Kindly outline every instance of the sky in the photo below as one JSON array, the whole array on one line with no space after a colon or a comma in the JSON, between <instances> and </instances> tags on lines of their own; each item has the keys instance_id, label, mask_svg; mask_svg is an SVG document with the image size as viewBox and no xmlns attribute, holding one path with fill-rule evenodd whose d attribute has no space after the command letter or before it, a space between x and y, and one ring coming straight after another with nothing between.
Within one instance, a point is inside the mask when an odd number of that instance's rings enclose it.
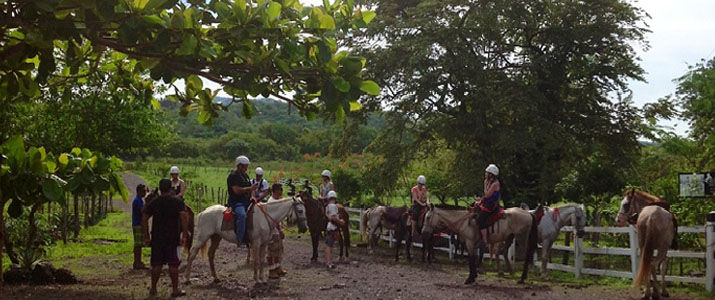
<instances>
[{"instance_id":1,"label":"sky","mask_svg":"<svg viewBox=\"0 0 715 300\"><path fill-rule=\"evenodd\" d=\"M709 59L715 57L715 8L715 0L643 0L634 2L635 6L643 8L652 17L647 22L652 32L646 35L646 39L649 43L649 48L645 51L639 47L635 47L641 60L640 64L646 72L645 76L646 82L634 81L629 82L629 87L633 93L633 98L636 106L641 107L646 103L653 102L674 92L676 87L674 80L687 72L688 66L696 64L702 59ZM685 121L661 121L660 125L671 127L678 135L686 135L689 127ZM322 5L322 0L300 0L303 4ZM207 84L213 89L219 87L214 84Z\"/></svg>"}]
</instances>

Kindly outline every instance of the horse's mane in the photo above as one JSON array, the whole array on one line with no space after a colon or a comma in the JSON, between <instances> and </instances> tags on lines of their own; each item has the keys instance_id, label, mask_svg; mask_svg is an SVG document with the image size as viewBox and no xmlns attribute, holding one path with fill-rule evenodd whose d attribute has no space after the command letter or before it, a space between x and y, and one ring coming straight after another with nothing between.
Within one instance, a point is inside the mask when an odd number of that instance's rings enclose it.
<instances>
[{"instance_id":1,"label":"horse's mane","mask_svg":"<svg viewBox=\"0 0 715 300\"><path fill-rule=\"evenodd\" d=\"M640 190L633 189L629 189L624 193L627 197L629 194L633 194L638 196L651 202L664 202L662 199L651 194Z\"/></svg>"},{"instance_id":2,"label":"horse's mane","mask_svg":"<svg viewBox=\"0 0 715 300\"><path fill-rule=\"evenodd\" d=\"M562 208L572 207L583 208L581 204L573 203L566 203L568 204L559 205L561 206L554 207L552 208L564 209Z\"/></svg>"},{"instance_id":3,"label":"horse's mane","mask_svg":"<svg viewBox=\"0 0 715 300\"><path fill-rule=\"evenodd\" d=\"M261 204L266 205L270 205L277 204L291 200L293 200L293 198L291 197L285 197L274 201L263 203Z\"/></svg>"}]
</instances>

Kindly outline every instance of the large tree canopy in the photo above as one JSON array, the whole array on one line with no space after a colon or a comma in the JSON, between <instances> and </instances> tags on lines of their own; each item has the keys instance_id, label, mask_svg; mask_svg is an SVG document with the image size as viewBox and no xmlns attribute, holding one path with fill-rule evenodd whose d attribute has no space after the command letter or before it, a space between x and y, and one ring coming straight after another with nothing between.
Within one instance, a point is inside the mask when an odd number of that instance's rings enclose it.
<instances>
[{"instance_id":1,"label":"large tree canopy","mask_svg":"<svg viewBox=\"0 0 715 300\"><path fill-rule=\"evenodd\" d=\"M634 46L645 45L645 12L621 0L595 1L560 0L556 1L533 0L516 3L512 1L469 1L465 0L383 1L368 1L381 17L371 24L366 34L353 40L353 45L364 50L368 58L368 70L386 90L369 106L386 108L395 112L393 126L413 128L407 138L403 129L397 128L388 131L375 145L375 151L383 153L392 171L397 161L406 166L409 161L405 156L420 154L431 155L421 146L425 140L444 140L447 148L455 151L457 161L451 174L461 183L460 192L466 196L480 190L484 167L490 162L500 165L507 199L528 202L547 201L553 198L554 187L575 166L594 153L613 160L615 166L625 167L636 148L640 118L637 111L628 100L626 80L641 80L642 69L638 66ZM389 146L392 141L410 142L418 146Z\"/></svg>"},{"instance_id":2,"label":"large tree canopy","mask_svg":"<svg viewBox=\"0 0 715 300\"><path fill-rule=\"evenodd\" d=\"M332 112L339 120L352 108L358 107L356 100L364 93L377 94L380 88L373 82L362 79L365 60L346 51L339 51L335 36L350 34L354 29L366 26L375 16L374 12L355 9L351 0L330 2L326 1L324 7L304 7L296 0L273 1L267 0L213 0L209 1L145 0L45 0L27 1L10 0L0 2L0 102L36 97L42 92L53 90L60 94L75 82L81 84L89 75L98 70L111 72L111 81L106 84L109 90L127 89L134 97L145 102L154 101L155 80L163 80L176 93L169 98L183 103L184 111L199 110L198 118L204 123L212 119L223 106L213 101L218 92L204 87L201 78L221 84L225 92L244 105L247 118L252 111L249 99L258 95L273 96L289 101L310 118L321 112ZM179 79L185 80L185 89L173 84ZM284 95L288 92L294 93L290 99Z\"/></svg>"}]
</instances>

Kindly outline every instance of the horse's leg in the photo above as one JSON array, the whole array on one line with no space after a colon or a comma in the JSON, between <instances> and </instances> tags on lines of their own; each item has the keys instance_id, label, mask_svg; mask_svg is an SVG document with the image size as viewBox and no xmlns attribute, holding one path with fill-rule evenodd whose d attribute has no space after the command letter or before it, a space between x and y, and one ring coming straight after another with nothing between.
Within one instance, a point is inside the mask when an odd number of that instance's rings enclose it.
<instances>
[{"instance_id":1,"label":"horse's leg","mask_svg":"<svg viewBox=\"0 0 715 300\"><path fill-rule=\"evenodd\" d=\"M261 282L267 282L267 280L264 271L264 267L265 258L267 247L267 245L263 245L259 247L259 251L256 253L254 253L254 259L258 260L259 262L259 277L261 278Z\"/></svg>"},{"instance_id":2,"label":"horse's leg","mask_svg":"<svg viewBox=\"0 0 715 300\"><path fill-rule=\"evenodd\" d=\"M666 285L665 276L667 272L667 268L668 262L667 264L668 259L666 255L665 254L663 260L661 260L660 265L660 269L662 280L662 285L660 295L667 298L669 297L669 293L666 290Z\"/></svg>"},{"instance_id":3,"label":"horse's leg","mask_svg":"<svg viewBox=\"0 0 715 300\"><path fill-rule=\"evenodd\" d=\"M208 237L205 237L199 236L196 244L193 244L189 252L185 273L186 284L190 284L190 275L193 261L197 255L199 251L204 245L207 241Z\"/></svg>"},{"instance_id":4,"label":"horse's leg","mask_svg":"<svg viewBox=\"0 0 715 300\"><path fill-rule=\"evenodd\" d=\"M310 236L311 234L312 249L313 253L311 259L311 261L317 261L318 257L318 245L320 237L320 232L318 231L311 231Z\"/></svg>"},{"instance_id":5,"label":"horse's leg","mask_svg":"<svg viewBox=\"0 0 715 300\"><path fill-rule=\"evenodd\" d=\"M404 233L398 228L396 231L396 235L397 245L395 248L395 260L396 262L399 261L399 254L402 244L403 239L403 235Z\"/></svg>"},{"instance_id":6,"label":"horse's leg","mask_svg":"<svg viewBox=\"0 0 715 300\"><path fill-rule=\"evenodd\" d=\"M476 250L473 244L476 244L472 241L468 241L468 242L472 242L467 245L468 254L469 270L469 275L466 281L465 280L465 284L471 284L475 282L477 277L477 261L476 263L477 257L475 250ZM483 254L480 250L480 256L484 255Z\"/></svg>"},{"instance_id":7,"label":"horse's leg","mask_svg":"<svg viewBox=\"0 0 715 300\"><path fill-rule=\"evenodd\" d=\"M214 235L212 236L211 237L211 242L208 253L208 257L210 266L210 271L215 283L219 282L220 281L217 276L215 269L215 254L218 247L221 241L222 237L219 235Z\"/></svg>"},{"instance_id":8,"label":"horse's leg","mask_svg":"<svg viewBox=\"0 0 715 300\"><path fill-rule=\"evenodd\" d=\"M349 219L345 221L345 227L343 227L343 235L345 246L345 256L346 262L349 258L350 238Z\"/></svg>"},{"instance_id":9,"label":"horse's leg","mask_svg":"<svg viewBox=\"0 0 715 300\"><path fill-rule=\"evenodd\" d=\"M253 252L251 247L247 248L246 265L250 265L250 263L252 252Z\"/></svg>"},{"instance_id":10,"label":"horse's leg","mask_svg":"<svg viewBox=\"0 0 715 300\"><path fill-rule=\"evenodd\" d=\"M504 276L503 272L501 268L501 260L500 256L501 252L501 244L503 243L497 243L495 244L490 244L490 257L491 255L493 262L494 260L496 261L496 265L497 273L499 277L503 277Z\"/></svg>"},{"instance_id":11,"label":"horse's leg","mask_svg":"<svg viewBox=\"0 0 715 300\"><path fill-rule=\"evenodd\" d=\"M509 275L513 275L513 268L511 264L510 259L508 255L508 251L511 246L514 242L514 238L515 237L511 236L507 240L502 246L500 250L500 255L505 258L504 259L505 264L507 271L511 274Z\"/></svg>"},{"instance_id":12,"label":"horse's leg","mask_svg":"<svg viewBox=\"0 0 715 300\"><path fill-rule=\"evenodd\" d=\"M342 231L341 233L339 229L339 239L338 239L340 251L339 258L339 262L343 262L344 257L343 259L344 243Z\"/></svg>"},{"instance_id":13,"label":"horse's leg","mask_svg":"<svg viewBox=\"0 0 715 300\"><path fill-rule=\"evenodd\" d=\"M553 241L545 240L543 242L542 240L541 269L541 278L543 279L547 279L548 277L548 272L547 265L549 260L549 256L550 250L552 246Z\"/></svg>"},{"instance_id":14,"label":"horse's leg","mask_svg":"<svg viewBox=\"0 0 715 300\"><path fill-rule=\"evenodd\" d=\"M261 279L259 276L260 259L255 259L253 260L254 272L254 280L255 282L260 284L261 283ZM260 245L260 241L256 240L253 241L253 249L254 253L259 253L260 249L259 250Z\"/></svg>"}]
</instances>

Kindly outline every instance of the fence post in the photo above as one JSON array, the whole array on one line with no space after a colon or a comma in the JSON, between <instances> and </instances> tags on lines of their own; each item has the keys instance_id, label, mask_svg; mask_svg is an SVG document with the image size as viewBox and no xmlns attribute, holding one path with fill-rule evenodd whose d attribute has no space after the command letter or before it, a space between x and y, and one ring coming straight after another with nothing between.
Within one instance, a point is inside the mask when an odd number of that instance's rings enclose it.
<instances>
[{"instance_id":1,"label":"fence post","mask_svg":"<svg viewBox=\"0 0 715 300\"><path fill-rule=\"evenodd\" d=\"M632 279L634 279L637 273L638 267L638 242L636 228L632 225L628 225L629 231L628 230L629 235L629 246L631 250L631 263Z\"/></svg>"},{"instance_id":2,"label":"fence post","mask_svg":"<svg viewBox=\"0 0 715 300\"><path fill-rule=\"evenodd\" d=\"M574 231L573 235L574 239L574 273L576 278L581 278L582 274L584 257L583 252L583 238L579 237L576 232L576 228L574 227Z\"/></svg>"},{"instance_id":3,"label":"fence post","mask_svg":"<svg viewBox=\"0 0 715 300\"><path fill-rule=\"evenodd\" d=\"M706 259L706 290L711 293L715 284L715 212L710 212L707 217L708 222L706 224L706 251L705 255Z\"/></svg>"},{"instance_id":4,"label":"fence post","mask_svg":"<svg viewBox=\"0 0 715 300\"><path fill-rule=\"evenodd\" d=\"M393 234L393 230L389 230L389 247L392 248L394 247Z\"/></svg>"},{"instance_id":5,"label":"fence post","mask_svg":"<svg viewBox=\"0 0 715 300\"><path fill-rule=\"evenodd\" d=\"M360 218L359 219L359 229L361 233L364 232L365 224L363 224L363 216L365 212L365 211L364 207L361 207L359 213ZM363 237L361 234L360 239L362 241L363 241Z\"/></svg>"},{"instance_id":6,"label":"fence post","mask_svg":"<svg viewBox=\"0 0 715 300\"><path fill-rule=\"evenodd\" d=\"M453 243L453 237L454 236L450 235L449 242L449 259L452 260L454 259L454 255L456 251L455 247ZM424 242L423 240L423 247L425 247Z\"/></svg>"}]
</instances>

